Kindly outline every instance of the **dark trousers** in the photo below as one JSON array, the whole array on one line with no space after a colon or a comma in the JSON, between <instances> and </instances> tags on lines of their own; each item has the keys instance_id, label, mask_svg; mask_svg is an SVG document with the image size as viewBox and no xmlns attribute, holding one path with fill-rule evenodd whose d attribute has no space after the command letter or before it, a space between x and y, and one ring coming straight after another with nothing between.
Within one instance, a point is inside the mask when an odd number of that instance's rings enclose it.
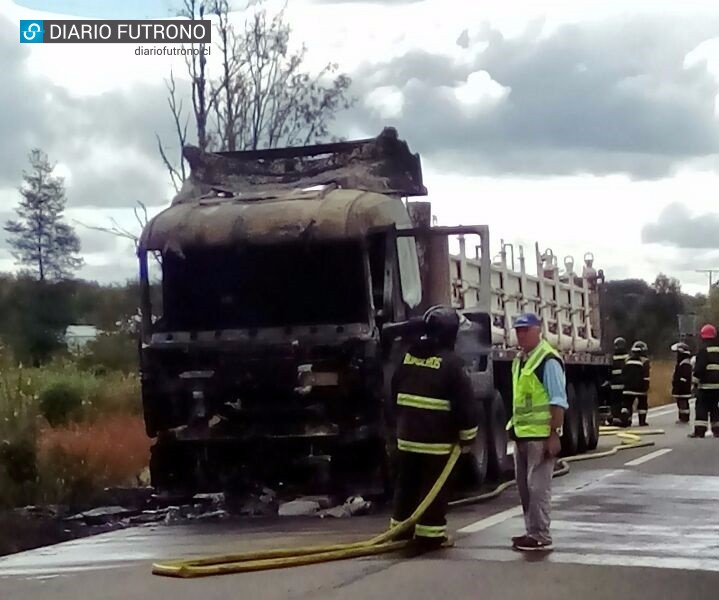
<instances>
[{"instance_id":1,"label":"dark trousers","mask_svg":"<svg viewBox=\"0 0 719 600\"><path fill-rule=\"evenodd\" d=\"M613 420L619 420L621 413L621 409L623 405L623 400L624 398L622 389L612 389L611 392L610 403L611 411L611 415Z\"/></svg>"},{"instance_id":2,"label":"dark trousers","mask_svg":"<svg viewBox=\"0 0 719 600\"><path fill-rule=\"evenodd\" d=\"M399 451L392 523L394 525L409 518L434 484L447 463L448 455L433 455L409 452ZM415 527L414 534L417 541L429 546L438 546L447 539L446 519L447 505L447 495L444 487L422 516ZM411 538L413 533L411 529L404 537Z\"/></svg>"},{"instance_id":3,"label":"dark trousers","mask_svg":"<svg viewBox=\"0 0 719 600\"><path fill-rule=\"evenodd\" d=\"M648 412L648 397L645 393L637 397L637 409L639 424L642 425L646 425L647 416Z\"/></svg>"},{"instance_id":4,"label":"dark trousers","mask_svg":"<svg viewBox=\"0 0 719 600\"><path fill-rule=\"evenodd\" d=\"M680 397L674 396L676 403L678 411L678 420L683 423L688 423L690 419L689 397Z\"/></svg>"},{"instance_id":5,"label":"dark trousers","mask_svg":"<svg viewBox=\"0 0 719 600\"><path fill-rule=\"evenodd\" d=\"M640 424L645 424L646 420L648 405L647 395L633 392L625 390L623 393L622 404L622 409L627 411L621 418L622 423L621 424L626 427L631 425L631 418L633 413L635 400L636 401Z\"/></svg>"},{"instance_id":6,"label":"dark trousers","mask_svg":"<svg viewBox=\"0 0 719 600\"><path fill-rule=\"evenodd\" d=\"M711 424L712 431L714 435L719 437L719 391L713 390L699 390L697 394L695 421L695 427L694 434L702 438Z\"/></svg>"}]
</instances>

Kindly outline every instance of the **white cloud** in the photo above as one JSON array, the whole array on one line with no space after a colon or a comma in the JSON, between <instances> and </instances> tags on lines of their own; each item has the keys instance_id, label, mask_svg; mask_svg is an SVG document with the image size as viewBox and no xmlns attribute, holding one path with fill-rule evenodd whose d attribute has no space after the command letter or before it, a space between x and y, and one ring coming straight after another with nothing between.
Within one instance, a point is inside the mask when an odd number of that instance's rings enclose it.
<instances>
[{"instance_id":1,"label":"white cloud","mask_svg":"<svg viewBox=\"0 0 719 600\"><path fill-rule=\"evenodd\" d=\"M452 89L455 98L467 109L471 110L480 109L489 104L493 104L505 98L511 92L510 88L504 86L493 80L487 71L482 70L470 73L465 82Z\"/></svg>"},{"instance_id":2,"label":"white cloud","mask_svg":"<svg viewBox=\"0 0 719 600\"><path fill-rule=\"evenodd\" d=\"M374 89L365 99L365 105L374 110L382 118L390 119L400 117L402 113L402 109L404 102L404 96L402 90L395 86L383 86Z\"/></svg>"}]
</instances>

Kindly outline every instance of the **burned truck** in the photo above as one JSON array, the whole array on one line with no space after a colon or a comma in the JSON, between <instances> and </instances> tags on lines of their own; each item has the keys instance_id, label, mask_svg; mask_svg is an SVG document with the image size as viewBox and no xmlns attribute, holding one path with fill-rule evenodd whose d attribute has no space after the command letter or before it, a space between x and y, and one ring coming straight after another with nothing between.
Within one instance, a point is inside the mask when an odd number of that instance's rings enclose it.
<instances>
[{"instance_id":1,"label":"burned truck","mask_svg":"<svg viewBox=\"0 0 719 600\"><path fill-rule=\"evenodd\" d=\"M588 257L582 275L575 274L569 258L561 275L553 251L536 252L537 275L528 274L522 247L515 265L514 247L502 241L498 256L491 258L487 226L434 227L430 203L408 199L427 195L419 159L390 127L373 139L270 150L209 153L188 145L183 151L192 171L170 206L147 223L139 244L142 324L140 358L143 406L147 433L152 439L151 480L158 489L217 490L260 480L271 485L298 485L315 491L332 485L352 492L389 487L394 449L393 406L389 383L428 306L441 303L454 306L463 317L457 345L471 377L480 413L479 434L471 454L462 457L461 478L474 485L501 476L508 466L506 423L511 404L510 364L516 350L510 320L520 311L533 310L542 315L546 337L562 352L567 363L569 402L563 444L566 455L596 447L598 434L597 399L610 367L599 336L601 280ZM162 272L153 279L150 267L159 263Z\"/></svg>"}]
</instances>

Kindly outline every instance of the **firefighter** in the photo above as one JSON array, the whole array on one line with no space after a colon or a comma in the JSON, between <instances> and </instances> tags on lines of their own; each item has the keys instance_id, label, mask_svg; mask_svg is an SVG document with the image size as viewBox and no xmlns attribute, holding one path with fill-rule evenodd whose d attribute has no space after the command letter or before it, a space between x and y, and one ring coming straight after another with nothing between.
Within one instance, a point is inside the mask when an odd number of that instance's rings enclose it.
<instances>
[{"instance_id":1,"label":"firefighter","mask_svg":"<svg viewBox=\"0 0 719 600\"><path fill-rule=\"evenodd\" d=\"M623 403L623 395L624 385L622 375L624 364L629 357L626 339L622 337L618 337L613 341L614 351L612 358L611 376L609 382L611 394L611 398L610 402L611 410L610 424L621 423L621 411Z\"/></svg>"},{"instance_id":2,"label":"firefighter","mask_svg":"<svg viewBox=\"0 0 719 600\"><path fill-rule=\"evenodd\" d=\"M694 431L688 435L692 438L704 438L710 423L714 437L719 437L719 345L716 328L710 324L705 324L700 331L700 336L703 341L703 347L697 352L694 370L694 377L697 383L697 398L695 416Z\"/></svg>"},{"instance_id":3,"label":"firefighter","mask_svg":"<svg viewBox=\"0 0 719 600\"><path fill-rule=\"evenodd\" d=\"M647 426L648 404L648 397L650 385L651 361L648 355L648 345L642 341L638 341L640 348L640 356L643 363L643 370L644 394L638 398L637 408L640 426Z\"/></svg>"},{"instance_id":4,"label":"firefighter","mask_svg":"<svg viewBox=\"0 0 719 600\"><path fill-rule=\"evenodd\" d=\"M461 319L454 309L435 305L424 314L425 335L410 347L392 380L392 397L396 399L397 443L398 450L397 471L392 526L408 518L414 511L433 485L446 464L454 444L459 443L464 453L469 452L477 434L478 415L470 379L464 370L463 360L453 351ZM443 489L415 525L410 554L420 553L440 547L449 540L446 528L447 495ZM407 536L412 537L411 530Z\"/></svg>"},{"instance_id":5,"label":"firefighter","mask_svg":"<svg viewBox=\"0 0 719 600\"><path fill-rule=\"evenodd\" d=\"M648 390L650 365L646 354L648 349L645 343L637 340L631 347L629 356L622 370L622 375L624 386L621 413L621 426L626 427L631 426L631 419L635 399L637 403L637 410L640 426L647 426L646 420L648 409L648 401L647 396Z\"/></svg>"},{"instance_id":6,"label":"firefighter","mask_svg":"<svg viewBox=\"0 0 719 600\"><path fill-rule=\"evenodd\" d=\"M689 401L692 396L692 377L693 371L691 359L691 351L689 347L686 343L680 342L672 345L672 350L676 352L677 358L672 380L672 396L676 403L678 411L678 418L677 423L688 423L690 419Z\"/></svg>"}]
</instances>

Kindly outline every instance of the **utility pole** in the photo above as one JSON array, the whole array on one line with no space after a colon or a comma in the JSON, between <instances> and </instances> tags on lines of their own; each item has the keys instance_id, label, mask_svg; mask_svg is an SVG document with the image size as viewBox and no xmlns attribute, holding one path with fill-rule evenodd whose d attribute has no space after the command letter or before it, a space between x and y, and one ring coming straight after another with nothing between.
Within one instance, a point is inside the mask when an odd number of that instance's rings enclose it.
<instances>
[{"instance_id":1,"label":"utility pole","mask_svg":"<svg viewBox=\"0 0 719 600\"><path fill-rule=\"evenodd\" d=\"M695 270L695 272L700 273L708 273L709 277L709 298L711 297L711 293L713 282L713 274L715 273L719 273L719 269L703 269L699 270Z\"/></svg>"}]
</instances>

